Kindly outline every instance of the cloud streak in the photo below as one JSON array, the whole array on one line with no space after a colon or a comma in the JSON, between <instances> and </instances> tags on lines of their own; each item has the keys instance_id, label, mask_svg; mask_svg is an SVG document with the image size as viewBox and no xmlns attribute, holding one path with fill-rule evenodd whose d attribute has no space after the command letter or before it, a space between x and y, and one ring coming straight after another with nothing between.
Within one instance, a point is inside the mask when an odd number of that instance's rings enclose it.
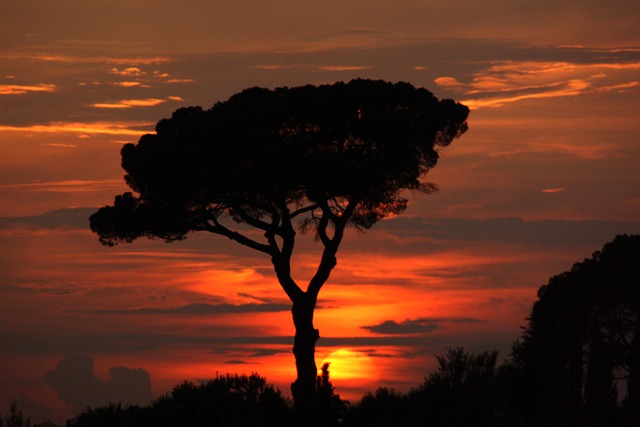
<instances>
[{"instance_id":1,"label":"cloud streak","mask_svg":"<svg viewBox=\"0 0 640 427\"><path fill-rule=\"evenodd\" d=\"M423 334L432 332L439 328L441 323L449 322L452 323L476 323L482 321L474 318L419 318L417 319L408 319L401 322L397 322L393 320L386 320L375 325L362 326L362 328L375 334L388 335L404 335Z\"/></svg>"},{"instance_id":2,"label":"cloud streak","mask_svg":"<svg viewBox=\"0 0 640 427\"><path fill-rule=\"evenodd\" d=\"M103 56L88 54L71 55L62 53L49 53L53 50L68 50L70 46L59 46L51 49L46 53L34 48L30 49L11 50L0 53L0 59L12 60L26 60L34 62L48 62L68 64L109 64L125 66L133 64L140 65L154 65L171 62L171 57L167 56Z\"/></svg>"},{"instance_id":3,"label":"cloud streak","mask_svg":"<svg viewBox=\"0 0 640 427\"><path fill-rule=\"evenodd\" d=\"M148 307L128 309L93 310L89 313L99 315L185 315L194 316L217 314L265 313L274 312L289 311L292 307L288 304L267 303L259 304L252 303L246 304L212 304L199 303L195 304L190 304L178 307L168 308Z\"/></svg>"},{"instance_id":4,"label":"cloud streak","mask_svg":"<svg viewBox=\"0 0 640 427\"><path fill-rule=\"evenodd\" d=\"M65 133L97 135L139 136L143 133L142 128L151 128L152 124L148 122L139 122L135 123L118 121L119 122L66 122L59 121L46 124L38 124L27 126L0 125L0 132Z\"/></svg>"},{"instance_id":5,"label":"cloud streak","mask_svg":"<svg viewBox=\"0 0 640 427\"><path fill-rule=\"evenodd\" d=\"M69 180L12 184L0 185L0 190L36 192L71 193L101 190L108 189L117 189L124 188L123 183L119 180L113 179L111 180ZM22 217L22 219L31 221L36 223L38 218L45 219L51 217L75 217L78 211L83 214L93 208L67 208L58 210L50 211L44 214L30 217Z\"/></svg>"},{"instance_id":6,"label":"cloud streak","mask_svg":"<svg viewBox=\"0 0 640 427\"><path fill-rule=\"evenodd\" d=\"M98 103L91 104L91 106L95 108L114 109L126 109L134 107L151 107L156 106L162 103L166 102L166 100L154 98L148 98L146 99L132 99Z\"/></svg>"},{"instance_id":7,"label":"cloud streak","mask_svg":"<svg viewBox=\"0 0 640 427\"><path fill-rule=\"evenodd\" d=\"M475 73L473 77L468 83L464 83L453 77L445 76L439 77L434 80L437 86L473 96L461 102L473 109L489 107L498 107L525 100L567 97L599 92L636 90L640 84L635 75L640 68L640 61L607 63L599 62L591 63L523 60L525 61L508 61L493 61L484 69Z\"/></svg>"},{"instance_id":8,"label":"cloud streak","mask_svg":"<svg viewBox=\"0 0 640 427\"><path fill-rule=\"evenodd\" d=\"M35 85L12 85L0 84L0 95L21 95L29 93L38 92L54 92L57 90L57 86L53 84L40 83Z\"/></svg>"}]
</instances>

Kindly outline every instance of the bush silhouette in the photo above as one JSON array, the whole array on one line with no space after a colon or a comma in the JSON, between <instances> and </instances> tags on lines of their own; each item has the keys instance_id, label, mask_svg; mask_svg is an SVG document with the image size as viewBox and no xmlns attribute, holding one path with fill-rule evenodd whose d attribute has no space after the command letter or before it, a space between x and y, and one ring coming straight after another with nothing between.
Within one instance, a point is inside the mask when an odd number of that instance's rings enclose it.
<instances>
[{"instance_id":1,"label":"bush silhouette","mask_svg":"<svg viewBox=\"0 0 640 427\"><path fill-rule=\"evenodd\" d=\"M291 425L289 404L281 393L257 374L248 375L237 375L225 374L199 384L184 382L177 386L168 394L157 399L148 407L112 405L95 409L88 408L68 423L68 427L105 427L109 426L138 427L200 427L209 426L238 427Z\"/></svg>"}]
</instances>

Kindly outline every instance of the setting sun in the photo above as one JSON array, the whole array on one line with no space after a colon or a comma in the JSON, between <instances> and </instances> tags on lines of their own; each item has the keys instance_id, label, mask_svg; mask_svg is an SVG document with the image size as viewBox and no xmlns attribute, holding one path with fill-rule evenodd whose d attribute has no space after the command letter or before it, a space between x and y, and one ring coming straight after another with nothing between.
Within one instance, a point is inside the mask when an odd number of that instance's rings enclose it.
<instances>
[{"instance_id":1,"label":"setting sun","mask_svg":"<svg viewBox=\"0 0 640 427\"><path fill-rule=\"evenodd\" d=\"M348 348L340 348L329 353L321 362L319 368L319 376L321 373L320 369L322 365L329 362L329 370L331 379L337 381L345 380L345 382L352 381L374 381L377 377L376 369L372 360L366 353Z\"/></svg>"}]
</instances>

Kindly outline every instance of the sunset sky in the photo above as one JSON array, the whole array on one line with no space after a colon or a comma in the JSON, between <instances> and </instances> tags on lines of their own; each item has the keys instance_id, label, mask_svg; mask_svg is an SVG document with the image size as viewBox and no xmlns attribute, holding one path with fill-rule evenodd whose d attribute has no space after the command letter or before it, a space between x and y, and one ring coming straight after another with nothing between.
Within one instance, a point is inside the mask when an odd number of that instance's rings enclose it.
<instances>
[{"instance_id":1,"label":"sunset sky","mask_svg":"<svg viewBox=\"0 0 640 427\"><path fill-rule=\"evenodd\" d=\"M209 379L217 373L260 373L286 393L296 374L291 350L293 331L288 300L278 285L267 257L215 235L192 234L186 241L170 244L146 240L112 248L102 247L87 225L89 215L125 190L119 148L153 129L156 122L183 106L198 105L207 108L248 87L298 86L366 78L408 82L470 106L469 132L442 151L440 161L426 178L442 189L433 196L413 196L405 215L379 224L366 233L350 232L338 253L338 265L321 293L315 322L320 331L316 359L332 361L331 376L338 393L355 402L363 392L383 385L404 391L421 382L446 347L461 345L476 352L497 348L505 358L536 297L537 288L621 233L640 234L640 4L637 0L581 0L576 2L501 0L443 2L432 0L364 1L273 1L21 0L0 3L0 414L6 414L12 400L35 418L63 419L86 405L104 404L104 399L149 401L183 380ZM295 278L304 283L317 264L320 248L308 235L299 242L294 260ZM118 396L123 384L138 395Z\"/></svg>"}]
</instances>

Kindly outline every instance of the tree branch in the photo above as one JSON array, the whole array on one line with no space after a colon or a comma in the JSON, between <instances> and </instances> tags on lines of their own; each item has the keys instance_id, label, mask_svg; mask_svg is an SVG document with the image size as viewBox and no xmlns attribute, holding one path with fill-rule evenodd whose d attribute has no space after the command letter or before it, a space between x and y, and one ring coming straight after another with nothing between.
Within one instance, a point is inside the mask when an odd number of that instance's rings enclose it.
<instances>
[{"instance_id":1,"label":"tree branch","mask_svg":"<svg viewBox=\"0 0 640 427\"><path fill-rule=\"evenodd\" d=\"M280 207L281 215L281 225L279 234L283 241L281 253L283 257L286 257L288 263L289 262L293 252L295 241L295 237L296 233L291 220L294 216L294 214L290 213L286 203L283 202ZM299 210L295 212L299 212Z\"/></svg>"},{"instance_id":2,"label":"tree branch","mask_svg":"<svg viewBox=\"0 0 640 427\"><path fill-rule=\"evenodd\" d=\"M337 264L336 254L337 248L332 245L324 248L320 263L316 272L310 281L306 292L310 294L316 299L320 290L329 277L332 270Z\"/></svg>"},{"instance_id":3,"label":"tree branch","mask_svg":"<svg viewBox=\"0 0 640 427\"><path fill-rule=\"evenodd\" d=\"M317 226L317 233L320 240L325 247L331 246L332 242L331 238L327 235L327 228L329 221L329 217L323 213Z\"/></svg>"},{"instance_id":4,"label":"tree branch","mask_svg":"<svg viewBox=\"0 0 640 427\"><path fill-rule=\"evenodd\" d=\"M289 297L292 302L299 300L304 293L291 277L291 270L290 265L294 247L296 234L291 221L292 217L285 202L282 202L279 207L280 212L281 226L277 228L277 234L282 238L282 247L272 258L272 262L279 282L285 292Z\"/></svg>"},{"instance_id":5,"label":"tree branch","mask_svg":"<svg viewBox=\"0 0 640 427\"><path fill-rule=\"evenodd\" d=\"M206 231L228 237L230 239L250 248L273 256L274 252L274 248L270 245L260 243L248 237L243 235L236 231L231 230L218 222L214 215L209 217L193 227L194 230L199 231Z\"/></svg>"},{"instance_id":6,"label":"tree branch","mask_svg":"<svg viewBox=\"0 0 640 427\"><path fill-rule=\"evenodd\" d=\"M272 257L272 261L278 281L285 292L292 302L298 301L304 294L302 290L292 278L291 275L290 264L290 260L288 257L284 257L279 254Z\"/></svg>"},{"instance_id":7,"label":"tree branch","mask_svg":"<svg viewBox=\"0 0 640 427\"><path fill-rule=\"evenodd\" d=\"M325 248L319 265L307 288L307 292L317 296L320 290L329 277L332 270L337 264L336 254L344 234L344 230L359 201L358 199L352 199L342 211L340 216L334 214L326 203L322 207L323 211L323 215L318 226L318 235ZM334 225L334 232L333 237L329 237L326 231L330 218Z\"/></svg>"},{"instance_id":8,"label":"tree branch","mask_svg":"<svg viewBox=\"0 0 640 427\"><path fill-rule=\"evenodd\" d=\"M319 205L317 204L312 204L299 209L291 213L290 214L290 218L294 218L299 215L313 210L319 207Z\"/></svg>"},{"instance_id":9,"label":"tree branch","mask_svg":"<svg viewBox=\"0 0 640 427\"><path fill-rule=\"evenodd\" d=\"M269 232L275 228L273 222L271 224L249 215L241 208L237 206L235 206L230 209L241 217L241 219L249 225L256 228ZM272 213L273 217L272 217L276 222L277 226L277 215Z\"/></svg>"}]
</instances>

